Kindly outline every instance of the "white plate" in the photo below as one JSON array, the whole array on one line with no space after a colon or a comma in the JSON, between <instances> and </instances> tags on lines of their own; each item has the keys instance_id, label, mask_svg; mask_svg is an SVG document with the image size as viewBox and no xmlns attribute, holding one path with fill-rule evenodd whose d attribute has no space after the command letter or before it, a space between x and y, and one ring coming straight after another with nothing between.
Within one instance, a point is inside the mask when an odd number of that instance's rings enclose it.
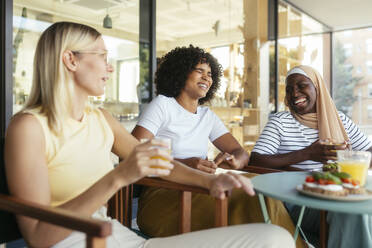
<instances>
[{"instance_id":1,"label":"white plate","mask_svg":"<svg viewBox=\"0 0 372 248\"><path fill-rule=\"evenodd\" d=\"M300 192L302 194L315 197L329 200L344 201L360 201L372 199L372 192L368 190L366 190L366 194L360 195L362 194L350 194L346 196L339 196L327 195L319 193L314 192L306 191L303 189L303 185L301 184L296 187L296 190Z\"/></svg>"}]
</instances>

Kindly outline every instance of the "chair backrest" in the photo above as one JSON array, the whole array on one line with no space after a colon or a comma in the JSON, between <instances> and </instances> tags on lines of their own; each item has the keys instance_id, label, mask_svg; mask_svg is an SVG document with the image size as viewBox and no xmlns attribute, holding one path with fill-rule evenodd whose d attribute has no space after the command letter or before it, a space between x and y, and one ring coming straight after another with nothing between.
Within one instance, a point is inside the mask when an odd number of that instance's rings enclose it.
<instances>
[{"instance_id":1,"label":"chair backrest","mask_svg":"<svg viewBox=\"0 0 372 248\"><path fill-rule=\"evenodd\" d=\"M4 211L0 211L0 244L12 241L18 239L22 238L14 215ZM4 151L4 137L1 137L0 148L0 193L3 194L9 194L6 178L5 174Z\"/></svg>"}]
</instances>

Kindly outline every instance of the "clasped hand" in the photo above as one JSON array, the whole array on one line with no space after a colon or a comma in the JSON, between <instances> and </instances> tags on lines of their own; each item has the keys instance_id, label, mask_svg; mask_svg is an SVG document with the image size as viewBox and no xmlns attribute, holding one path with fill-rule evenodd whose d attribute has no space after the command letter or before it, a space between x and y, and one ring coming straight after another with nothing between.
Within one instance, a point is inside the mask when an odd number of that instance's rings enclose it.
<instances>
[{"instance_id":1,"label":"clasped hand","mask_svg":"<svg viewBox=\"0 0 372 248\"><path fill-rule=\"evenodd\" d=\"M181 161L186 164L190 167L195 169L200 170L207 173L214 174L216 170L217 166L217 165L215 162L200 158L195 157L191 157L193 158L183 159Z\"/></svg>"},{"instance_id":2,"label":"clasped hand","mask_svg":"<svg viewBox=\"0 0 372 248\"><path fill-rule=\"evenodd\" d=\"M214 160L214 161L217 166L229 169L237 169L241 168L241 164L239 162L235 157L235 156L226 152L222 152L218 154Z\"/></svg>"},{"instance_id":3,"label":"clasped hand","mask_svg":"<svg viewBox=\"0 0 372 248\"><path fill-rule=\"evenodd\" d=\"M207 173L214 174L217 168L218 167L222 167L230 169L236 169L240 168L240 165L234 156L226 152L220 152L213 161L208 161L210 160L194 157L186 159L180 159L180 161L188 165L189 167L200 170Z\"/></svg>"}]
</instances>

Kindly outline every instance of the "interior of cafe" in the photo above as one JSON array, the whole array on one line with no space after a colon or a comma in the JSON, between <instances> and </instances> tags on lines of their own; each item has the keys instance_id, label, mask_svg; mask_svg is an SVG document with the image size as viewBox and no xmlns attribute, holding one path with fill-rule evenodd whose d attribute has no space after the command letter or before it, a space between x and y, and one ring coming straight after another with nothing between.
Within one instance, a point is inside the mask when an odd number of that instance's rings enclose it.
<instances>
[{"instance_id":1,"label":"interior of cafe","mask_svg":"<svg viewBox=\"0 0 372 248\"><path fill-rule=\"evenodd\" d=\"M308 4L303 1L278 1L276 6L270 1L242 0L237 1L227 0L162 0L156 2L154 24L155 50L152 56L158 58L175 47L192 45L201 47L216 57L223 68L223 77L221 86L214 99L208 105L223 121L240 144L250 151L271 113L285 110L284 98L285 90L284 83L286 72L295 65L306 64L314 67L322 73L340 109L344 111L368 134L372 135L372 38L372 30L368 25L367 20L352 20L356 23L345 23L348 17L322 16L317 4ZM155 95L146 78L150 72L147 64L140 61L150 55L146 49L140 49L140 1L134 0L13 0L13 66L12 113L19 111L28 97L31 88L33 59L36 43L42 31L54 22L65 20L70 20L94 26L102 33L108 50L109 61L113 66L115 71L106 87L105 94L92 100L95 104L107 108L129 131L134 127L141 109ZM342 84L348 84L352 91L341 93ZM339 80L345 72L349 80Z\"/></svg>"},{"instance_id":2,"label":"interior of cafe","mask_svg":"<svg viewBox=\"0 0 372 248\"><path fill-rule=\"evenodd\" d=\"M43 31L55 22L70 21L92 26L102 33L108 52L108 60L114 69L105 88L105 95L90 98L92 104L105 108L129 131L134 128L142 111L156 95L153 83L157 60L175 47L194 45L202 48L216 57L223 69L221 85L214 98L206 104L222 121L241 146L249 153L253 148L271 113L288 110L285 104L285 79L289 69L302 64L311 66L321 73L338 110L343 112L368 136L372 139L372 26L372 1L355 1L361 4L355 4L347 0L315 0L311 1L297 0L27 0L10 0L3 4L10 13L3 8L1 24L12 36L2 32L1 54L4 59L0 64L1 88L0 117L2 138L12 115L20 111L29 97L33 75L33 61L37 42ZM210 143L207 157L214 157L220 152ZM10 62L4 58L12 58Z\"/></svg>"}]
</instances>

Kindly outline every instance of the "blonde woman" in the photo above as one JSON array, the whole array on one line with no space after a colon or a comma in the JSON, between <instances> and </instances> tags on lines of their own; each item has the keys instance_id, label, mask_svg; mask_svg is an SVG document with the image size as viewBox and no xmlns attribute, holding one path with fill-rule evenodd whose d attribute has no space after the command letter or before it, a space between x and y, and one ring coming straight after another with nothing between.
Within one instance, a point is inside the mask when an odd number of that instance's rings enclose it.
<instances>
[{"instance_id":1,"label":"blonde woman","mask_svg":"<svg viewBox=\"0 0 372 248\"><path fill-rule=\"evenodd\" d=\"M119 189L149 174L162 176L169 180L200 186L208 188L213 196L220 197L224 191L234 188L242 188L250 195L254 194L250 181L246 178L234 175L223 175L218 177L193 170L175 161L160 149L149 149L155 145L165 145L152 140L140 145L118 122L105 111L87 105L87 96L98 96L104 94L104 88L110 74L113 70L111 65L107 63L107 51L100 33L90 27L76 23L60 22L49 27L41 36L36 49L33 84L29 100L24 109L13 118L7 130L5 145L5 160L8 183L11 194L23 199L72 211L77 214L106 219L113 223L113 234L107 241L107 247L260 247L294 247L293 240L286 231L276 226L261 224L236 226L228 228L220 228L165 238L145 240L106 216L105 202ZM16 216L22 234L28 244L33 247L85 247L84 237L81 233L75 232L22 216ZM113 168L110 158L110 151L124 159L117 167ZM153 156L164 156L171 162L149 159ZM166 169L152 169L150 165L161 165Z\"/></svg>"}]
</instances>

